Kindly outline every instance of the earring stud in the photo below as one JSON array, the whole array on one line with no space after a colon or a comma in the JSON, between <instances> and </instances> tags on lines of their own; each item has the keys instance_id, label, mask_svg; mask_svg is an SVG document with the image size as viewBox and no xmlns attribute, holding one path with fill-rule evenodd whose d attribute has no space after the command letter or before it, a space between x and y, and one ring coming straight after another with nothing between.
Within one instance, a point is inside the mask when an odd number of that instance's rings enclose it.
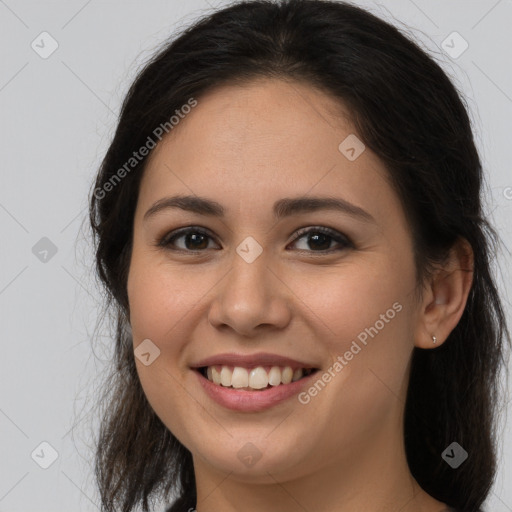
<instances>
[{"instance_id":1,"label":"earring stud","mask_svg":"<svg viewBox=\"0 0 512 512\"><path fill-rule=\"evenodd\" d=\"M433 337L432 335L433 343L436 344L437 339L434 335Z\"/></svg>"}]
</instances>

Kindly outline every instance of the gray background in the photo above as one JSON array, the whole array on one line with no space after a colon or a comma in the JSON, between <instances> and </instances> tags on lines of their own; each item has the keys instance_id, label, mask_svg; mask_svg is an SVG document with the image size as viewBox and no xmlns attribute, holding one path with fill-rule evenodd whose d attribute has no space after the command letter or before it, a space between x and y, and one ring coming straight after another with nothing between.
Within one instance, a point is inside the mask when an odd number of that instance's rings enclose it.
<instances>
[{"instance_id":1,"label":"gray background","mask_svg":"<svg viewBox=\"0 0 512 512\"><path fill-rule=\"evenodd\" d=\"M40 1L0 0L0 135L1 153L0 221L2 237L0 259L0 302L2 353L0 360L0 512L37 511L99 511L92 467L93 433L97 420L93 409L100 375L111 355L108 329L103 325L92 340L101 302L92 271L92 249L82 225L87 212L87 195L90 183L113 134L120 103L139 66L172 32L225 3L212 0L167 1L79 0ZM486 207L506 246L510 247L512 231L509 220L512 212L511 135L512 94L511 47L512 0L462 1L388 0L380 2L365 1L360 4L412 34L435 56L466 96L476 132L477 142L488 175ZM488 512L512 512L512 428L504 415L499 429L502 446L498 478L486 508ZM505 251L499 256L500 283L510 324L510 256ZM470 46L455 59L452 52L462 50L461 41L449 37L452 57L443 48L443 41L456 30ZM30 46L34 40L39 52L51 50L51 42L44 30L59 44L57 50L45 60ZM51 462L51 449L39 443L48 442L59 455L46 470L39 465ZM47 241L39 241L46 236L58 251L53 255ZM511 387L504 378L502 387Z\"/></svg>"}]
</instances>

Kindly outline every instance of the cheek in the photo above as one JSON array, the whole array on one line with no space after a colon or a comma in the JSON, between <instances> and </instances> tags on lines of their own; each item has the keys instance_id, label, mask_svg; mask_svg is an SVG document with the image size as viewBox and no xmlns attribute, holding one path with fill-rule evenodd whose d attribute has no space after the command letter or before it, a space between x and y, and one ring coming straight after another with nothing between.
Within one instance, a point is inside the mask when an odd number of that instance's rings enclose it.
<instances>
[{"instance_id":1,"label":"cheek","mask_svg":"<svg viewBox=\"0 0 512 512\"><path fill-rule=\"evenodd\" d=\"M343 352L349 349L352 340L358 339L364 343L365 338L372 339L372 335L388 339L394 347L403 337L398 337L398 331L406 326L406 305L411 301L411 290L414 285L414 273L408 262L393 263L380 255L372 259L374 263L367 261L345 267L334 268L331 272L316 273L305 277L295 276L293 289L305 305L302 311L310 317L318 329L324 330L332 352Z\"/></svg>"},{"instance_id":2,"label":"cheek","mask_svg":"<svg viewBox=\"0 0 512 512\"><path fill-rule=\"evenodd\" d=\"M349 270L337 269L308 287L304 286L300 295L315 314L311 316L317 334L323 331L322 343L334 362L339 364L332 370L336 376L326 388L325 400L319 400L316 406L336 404L336 407L322 412L318 411L318 416L334 416L341 422L346 415L359 419L360 424L378 422L379 415L386 413L401 392L413 347L410 322L411 290L414 286L414 268L408 260L393 261L381 256L373 258L374 264L351 265Z\"/></svg>"},{"instance_id":3,"label":"cheek","mask_svg":"<svg viewBox=\"0 0 512 512\"><path fill-rule=\"evenodd\" d=\"M186 421L187 413L190 408L190 396L184 390L183 384L187 370L180 365L181 355L193 328L190 314L198 298L193 294L183 292L191 289L190 283L176 272L164 269L148 259L133 257L127 284L134 349L144 340L150 339L161 351L151 364L145 365L135 356L135 362L139 379L145 395L154 412L173 434L189 449Z\"/></svg>"},{"instance_id":4,"label":"cheek","mask_svg":"<svg viewBox=\"0 0 512 512\"><path fill-rule=\"evenodd\" d=\"M174 334L186 317L193 309L198 299L189 280L184 275L148 259L133 258L128 280L128 292L131 324L135 345L147 337L153 340L162 347L166 339Z\"/></svg>"},{"instance_id":5,"label":"cheek","mask_svg":"<svg viewBox=\"0 0 512 512\"><path fill-rule=\"evenodd\" d=\"M384 418L396 413L402 403L400 399L406 389L408 364L413 347L410 335L410 290L414 273L405 265L401 273L389 263L385 269L367 266L359 268L354 265L349 272L338 271L328 278L316 282L319 286L303 288L301 297L307 297L304 301L315 312L312 316L316 333L328 333L321 339L333 362L328 384L309 388L307 396L303 396L304 401L311 400L306 406L320 426L318 430L328 441L332 450L357 450L367 436L376 436ZM353 446L346 446L346 439L353 439ZM325 454L330 448L325 444ZM318 438L319 446L324 442Z\"/></svg>"}]
</instances>

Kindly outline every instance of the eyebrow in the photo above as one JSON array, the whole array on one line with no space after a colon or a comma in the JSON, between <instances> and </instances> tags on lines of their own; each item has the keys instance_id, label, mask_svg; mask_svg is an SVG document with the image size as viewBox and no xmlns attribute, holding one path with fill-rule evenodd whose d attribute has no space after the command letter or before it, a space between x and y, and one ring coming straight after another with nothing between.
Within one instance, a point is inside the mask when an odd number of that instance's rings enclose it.
<instances>
[{"instance_id":1,"label":"eyebrow","mask_svg":"<svg viewBox=\"0 0 512 512\"><path fill-rule=\"evenodd\" d=\"M278 220L296 214L312 212L322 210L336 210L367 222L376 222L373 216L361 208L343 199L326 196L312 196L310 197L284 198L276 201L273 206L273 210L274 218ZM220 203L210 199L193 195L177 195L160 199L149 208L144 215L144 221L165 209L179 209L195 213L200 215L224 218L226 211Z\"/></svg>"}]
</instances>

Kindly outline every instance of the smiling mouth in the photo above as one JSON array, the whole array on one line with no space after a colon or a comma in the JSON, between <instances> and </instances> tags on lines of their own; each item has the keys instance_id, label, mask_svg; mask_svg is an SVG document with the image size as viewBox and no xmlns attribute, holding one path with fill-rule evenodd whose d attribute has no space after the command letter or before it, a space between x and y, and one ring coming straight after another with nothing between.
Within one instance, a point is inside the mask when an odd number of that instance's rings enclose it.
<instances>
[{"instance_id":1,"label":"smiling mouth","mask_svg":"<svg viewBox=\"0 0 512 512\"><path fill-rule=\"evenodd\" d=\"M218 365L200 367L196 369L203 377L217 386L246 391L261 391L275 387L289 384L308 377L319 370L316 368L298 368L294 370L289 366L260 366L253 368L247 368L238 366Z\"/></svg>"}]
</instances>

